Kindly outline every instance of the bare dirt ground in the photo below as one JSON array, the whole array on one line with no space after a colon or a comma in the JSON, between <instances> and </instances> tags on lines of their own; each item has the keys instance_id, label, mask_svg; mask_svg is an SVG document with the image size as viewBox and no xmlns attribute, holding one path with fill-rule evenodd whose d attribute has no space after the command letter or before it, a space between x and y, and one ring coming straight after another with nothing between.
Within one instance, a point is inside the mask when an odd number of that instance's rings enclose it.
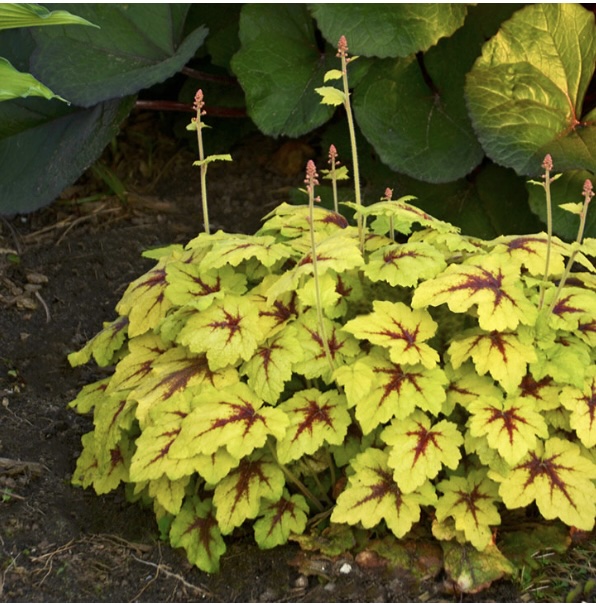
<instances>
[{"instance_id":1,"label":"bare dirt ground","mask_svg":"<svg viewBox=\"0 0 596 604\"><path fill-rule=\"evenodd\" d=\"M84 385L102 376L94 367L69 368L66 354L79 348L102 327L102 322L115 318L114 306L129 283L153 265L141 256L143 249L191 239L201 229L197 169L191 167L193 156L165 140L158 163L136 148L134 166L120 171L129 191L127 204L109 196L84 204L76 202L98 188L84 178L68 192L70 198L33 214L0 221L0 601L31 602L103 601L307 602L522 601L519 591L509 582L500 582L476 597L446 594L441 575L418 581L409 576L363 569L352 563L347 574L333 560L312 560L313 573L305 573L296 544L269 551L259 551L254 542L240 534L231 539L219 574L210 576L189 565L183 553L161 542L152 513L126 501L121 491L103 497L72 487L70 481L83 434L91 429L91 420L76 415L66 407ZM250 139L232 151L235 162L210 168L209 183L212 219L216 228L249 232L258 227L258 219L286 197L290 187L300 185L302 178L293 168L295 147L281 151L281 143L260 138ZM128 142L122 141L118 151L124 153Z\"/></svg>"}]
</instances>

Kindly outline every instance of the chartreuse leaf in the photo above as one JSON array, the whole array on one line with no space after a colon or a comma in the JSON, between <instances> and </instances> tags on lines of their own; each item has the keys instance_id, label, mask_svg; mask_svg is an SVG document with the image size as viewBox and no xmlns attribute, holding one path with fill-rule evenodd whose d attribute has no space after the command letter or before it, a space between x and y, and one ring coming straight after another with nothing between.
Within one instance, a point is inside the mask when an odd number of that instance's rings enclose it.
<instances>
[{"instance_id":1,"label":"chartreuse leaf","mask_svg":"<svg viewBox=\"0 0 596 604\"><path fill-rule=\"evenodd\" d=\"M282 497L274 502L264 501L259 514L259 518L254 524L255 540L261 549L269 549L286 543L290 534L303 534L307 523L309 507L305 498L299 494L291 495L284 488Z\"/></svg>"},{"instance_id":2,"label":"chartreuse leaf","mask_svg":"<svg viewBox=\"0 0 596 604\"><path fill-rule=\"evenodd\" d=\"M517 465L504 472L491 471L491 477L500 482L499 493L505 505L510 509L529 506L534 500L542 516L547 520L559 518L568 525L584 530L590 531L594 526L596 515L596 464L582 455L579 446L568 440L552 437L544 443L538 441L536 449L528 453Z\"/></svg>"},{"instance_id":3,"label":"chartreuse leaf","mask_svg":"<svg viewBox=\"0 0 596 604\"><path fill-rule=\"evenodd\" d=\"M161 260L155 267L136 280L130 283L116 309L119 314L128 316L129 320L128 332L130 337L137 336L155 328L161 321L172 304L165 295L167 284L165 263Z\"/></svg>"},{"instance_id":4,"label":"chartreuse leaf","mask_svg":"<svg viewBox=\"0 0 596 604\"><path fill-rule=\"evenodd\" d=\"M456 403L464 407L478 398L492 397L502 398L502 391L494 382L491 378L483 375L479 375L471 363L465 363L456 370L450 364L446 365L446 373L451 382L447 390L447 399L450 407L453 408Z\"/></svg>"},{"instance_id":5,"label":"chartreuse leaf","mask_svg":"<svg viewBox=\"0 0 596 604\"><path fill-rule=\"evenodd\" d=\"M415 290L411 304L415 308L431 305L436 306L446 302L451 312L465 312L472 306L476 304L480 327L486 331L514 329L521 323L531 325L536 321L537 309L526 297L520 283L520 272L519 267L511 263L502 255L472 259L466 264L452 264L442 273L433 279L422 283Z\"/></svg>"},{"instance_id":6,"label":"chartreuse leaf","mask_svg":"<svg viewBox=\"0 0 596 604\"><path fill-rule=\"evenodd\" d=\"M521 397L514 397L503 400L495 398L485 398L474 401L467 405L467 410L471 415L467 425L473 437L486 437L490 447L498 450L500 454L508 464L513 465L520 461L528 452L536 447L537 437L544 439L548 437L548 427L542 415L535 410L535 403L529 399Z\"/></svg>"},{"instance_id":7,"label":"chartreuse leaf","mask_svg":"<svg viewBox=\"0 0 596 604\"><path fill-rule=\"evenodd\" d=\"M170 531L170 541L173 547L181 547L185 549L189 561L205 572L213 573L219 571L219 559L226 550L226 546L213 513L213 507L210 499L201 501L196 495L185 501L181 510L174 519Z\"/></svg>"},{"instance_id":8,"label":"chartreuse leaf","mask_svg":"<svg viewBox=\"0 0 596 604\"><path fill-rule=\"evenodd\" d=\"M123 433L129 432L133 427L135 420L136 403L128 398L128 392L119 391L106 397L100 404L95 406L94 411L94 417L95 433L97 441L101 443L103 448L110 449L116 446L122 439Z\"/></svg>"},{"instance_id":9,"label":"chartreuse leaf","mask_svg":"<svg viewBox=\"0 0 596 604\"><path fill-rule=\"evenodd\" d=\"M456 369L471 357L479 375L483 375L489 372L492 377L499 382L506 392L513 392L520 384L527 371L528 364L535 362L537 358L534 348L531 333L520 328L517 333L502 333L498 331L492 331L488 333L478 329L469 330L460 338L454 340L449 347L448 351L453 367Z\"/></svg>"},{"instance_id":10,"label":"chartreuse leaf","mask_svg":"<svg viewBox=\"0 0 596 604\"><path fill-rule=\"evenodd\" d=\"M248 385L266 402L273 404L277 402L285 387L286 382L292 378L292 368L295 362L301 361L303 357L302 349L297 339L297 330L292 326L287 326L285 329L259 346L254 356L240 367L240 374L248 376Z\"/></svg>"},{"instance_id":11,"label":"chartreuse leaf","mask_svg":"<svg viewBox=\"0 0 596 604\"><path fill-rule=\"evenodd\" d=\"M436 506L436 518L439 523L448 518L454 518L456 529L464 532L466 539L477 549L482 551L492 542L492 526L502 523L496 505L498 498L498 485L488 478L484 469L469 471L465 477L453 475L448 479L441 481L436 488L443 493Z\"/></svg>"},{"instance_id":12,"label":"chartreuse leaf","mask_svg":"<svg viewBox=\"0 0 596 604\"><path fill-rule=\"evenodd\" d=\"M431 426L431 419L421 411L417 410L405 420L393 420L390 425L381 433L381 439L390 446L388 461L388 466L393 469L393 477L402 493L410 493L423 485L427 479L435 478L444 465L452 469L456 469L461 458L460 447L464 442L456 424L443 419Z\"/></svg>"},{"instance_id":13,"label":"chartreuse leaf","mask_svg":"<svg viewBox=\"0 0 596 604\"><path fill-rule=\"evenodd\" d=\"M562 335L554 339L537 341L536 353L538 358L537 362L530 366L530 370L535 379L541 380L548 376L560 383L573 385L579 388L583 388L585 369L591 364L591 348L583 341L570 335Z\"/></svg>"},{"instance_id":14,"label":"chartreuse leaf","mask_svg":"<svg viewBox=\"0 0 596 604\"><path fill-rule=\"evenodd\" d=\"M369 353L352 363L338 368L334 375L337 382L344 387L349 407L356 407L355 415L365 435L381 424L388 422L394 417L400 420L406 419L417 407L436 416L440 413L446 398L445 387L449 381L444 372L437 367L428 369L421 365L402 365L391 362L386 352L378 347L373 347Z\"/></svg>"},{"instance_id":15,"label":"chartreuse leaf","mask_svg":"<svg viewBox=\"0 0 596 604\"><path fill-rule=\"evenodd\" d=\"M568 246L557 237L553 237L549 240L547 234L541 233L536 235L508 236L501 236L494 240L493 252L505 254L509 262L515 263L527 269L532 276L543 277L546 267L546 256L548 247L550 244L549 275L559 276L563 273L565 266L565 255L568 255Z\"/></svg>"},{"instance_id":16,"label":"chartreuse leaf","mask_svg":"<svg viewBox=\"0 0 596 604\"><path fill-rule=\"evenodd\" d=\"M88 413L95 407L103 404L109 395L106 392L110 382L110 378L107 378L85 385L80 391L75 399L68 404L68 407L75 409L77 413L84 414Z\"/></svg>"},{"instance_id":17,"label":"chartreuse leaf","mask_svg":"<svg viewBox=\"0 0 596 604\"><path fill-rule=\"evenodd\" d=\"M349 478L348 486L339 496L331 516L331 522L354 525L360 523L365 528L372 528L384 520L391 531L399 538L403 537L420 518L420 505L434 505L436 497L433 487L427 482L419 489L407 494L402 492L394 480L388 464L388 453L379 449L369 448L354 459L351 465L354 472Z\"/></svg>"},{"instance_id":18,"label":"chartreuse leaf","mask_svg":"<svg viewBox=\"0 0 596 604\"><path fill-rule=\"evenodd\" d=\"M216 301L207 309L190 317L179 333L177 339L178 343L187 346L193 353L205 353L208 361L210 369L214 371L234 364L241 360L249 360L256 350L258 345L263 339L263 335L259 320L258 309L245 297L234 295L227 295L224 299Z\"/></svg>"},{"instance_id":19,"label":"chartreuse leaf","mask_svg":"<svg viewBox=\"0 0 596 604\"><path fill-rule=\"evenodd\" d=\"M155 500L168 514L177 514L180 512L187 488L190 482L190 476L184 476L177 480L170 480L165 474L158 479L150 481L147 486L149 496Z\"/></svg>"},{"instance_id":20,"label":"chartreuse leaf","mask_svg":"<svg viewBox=\"0 0 596 604\"><path fill-rule=\"evenodd\" d=\"M13 99L35 96L42 97L46 99L56 99L67 102L64 98L55 94L46 86L32 75L15 69L7 59L0 57L0 101L5 101Z\"/></svg>"},{"instance_id":21,"label":"chartreuse leaf","mask_svg":"<svg viewBox=\"0 0 596 604\"><path fill-rule=\"evenodd\" d=\"M68 360L72 367L77 366L87 363L92 355L98 366L103 367L111 364L115 355L121 348L125 340L128 331L129 323L128 317L121 317L109 323L105 324L103 329L85 344L81 350L68 354Z\"/></svg>"},{"instance_id":22,"label":"chartreuse leaf","mask_svg":"<svg viewBox=\"0 0 596 604\"><path fill-rule=\"evenodd\" d=\"M416 285L421 280L429 279L434 277L446 268L444 256L439 250L427 243L421 242L409 242L405 244L393 243L383 247L371 254L369 259L363 270L364 274L372 281L384 280L393 286L411 287Z\"/></svg>"},{"instance_id":23,"label":"chartreuse leaf","mask_svg":"<svg viewBox=\"0 0 596 604\"><path fill-rule=\"evenodd\" d=\"M288 419L285 413L278 409L263 405L263 401L245 384L240 382L222 389L206 388L200 394L201 403L183 420L180 435L170 448L170 452L173 457L182 459L199 454L211 455L224 445L232 456L238 459L246 457L255 449L263 446L270 434L279 439L284 437L288 423Z\"/></svg>"},{"instance_id":24,"label":"chartreuse leaf","mask_svg":"<svg viewBox=\"0 0 596 604\"><path fill-rule=\"evenodd\" d=\"M587 370L583 389L572 387L564 387L561 393L561 402L564 407L570 411L570 425L576 432L578 437L584 446L588 448L592 447L596 447L596 365L591 365Z\"/></svg>"},{"instance_id":25,"label":"chartreuse leaf","mask_svg":"<svg viewBox=\"0 0 596 604\"><path fill-rule=\"evenodd\" d=\"M46 8L37 4L13 3L2 3L0 6L0 30L13 28L42 26L53 25L85 25L95 27L97 26L83 18L72 14L70 12L63 10L50 11Z\"/></svg>"},{"instance_id":26,"label":"chartreuse leaf","mask_svg":"<svg viewBox=\"0 0 596 604\"><path fill-rule=\"evenodd\" d=\"M279 465L261 453L242 459L239 466L218 483L214 491L213 502L216 508L216 516L221 532L225 535L230 533L247 519L255 518L259 513L263 500L278 501L284 492L285 476Z\"/></svg>"},{"instance_id":27,"label":"chartreuse leaf","mask_svg":"<svg viewBox=\"0 0 596 604\"><path fill-rule=\"evenodd\" d=\"M254 235L234 234L215 241L212 248L201 262L201 271L206 270L220 268L227 266L237 266L242 262L253 257L266 267L270 267L279 261L288 258L292 250L284 244L276 242L275 237L264 235Z\"/></svg>"},{"instance_id":28,"label":"chartreuse leaf","mask_svg":"<svg viewBox=\"0 0 596 604\"><path fill-rule=\"evenodd\" d=\"M352 421L347 409L345 396L334 390L329 390L324 393L314 388L310 388L297 393L277 407L287 414L290 422L284 438L278 439L277 448L277 456L280 463L287 464L304 456L314 454L323 444L340 445L346 436L348 427Z\"/></svg>"},{"instance_id":29,"label":"chartreuse leaf","mask_svg":"<svg viewBox=\"0 0 596 604\"><path fill-rule=\"evenodd\" d=\"M403 303L374 300L373 305L373 313L361 316L345 323L343 329L361 339L366 339L370 342L388 349L391 360L395 363L414 365L420 363L428 368L434 368L439 360L439 354L425 342L435 334L437 325L428 312L424 309L412 310Z\"/></svg>"},{"instance_id":30,"label":"chartreuse leaf","mask_svg":"<svg viewBox=\"0 0 596 604\"><path fill-rule=\"evenodd\" d=\"M529 372L522 380L519 391L516 393L520 396L531 401L534 407L538 411L543 411L555 409L560 406L559 396L560 392L560 388L549 375L537 381Z\"/></svg>"},{"instance_id":31,"label":"chartreuse leaf","mask_svg":"<svg viewBox=\"0 0 596 604\"><path fill-rule=\"evenodd\" d=\"M579 328L580 320L589 320L596 316L596 292L578 287L564 287L559 293L549 318L549 323L552 328L573 332ZM551 289L545 296L545 302L548 303L554 298L554 290Z\"/></svg>"}]
</instances>

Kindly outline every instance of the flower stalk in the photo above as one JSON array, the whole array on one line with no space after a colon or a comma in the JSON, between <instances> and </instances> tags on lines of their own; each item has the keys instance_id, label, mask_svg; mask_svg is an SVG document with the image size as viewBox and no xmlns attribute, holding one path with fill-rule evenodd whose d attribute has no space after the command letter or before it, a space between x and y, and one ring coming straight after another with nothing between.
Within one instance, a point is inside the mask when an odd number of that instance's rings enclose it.
<instances>
[{"instance_id":1,"label":"flower stalk","mask_svg":"<svg viewBox=\"0 0 596 604\"><path fill-rule=\"evenodd\" d=\"M547 154L544 159L542 166L545 171L543 177L544 182L543 186L545 190L546 198L547 224L547 245L544 276L540 291L539 305L538 308L542 310L544 303L545 289L545 285L548 280L550 268L550 264L552 243L552 203L550 185L554 180L550 175L553 168L553 163L551 155Z\"/></svg>"},{"instance_id":2,"label":"flower stalk","mask_svg":"<svg viewBox=\"0 0 596 604\"><path fill-rule=\"evenodd\" d=\"M210 226L208 209L207 190L206 182L207 164L205 157L202 136L202 129L207 126L202 122L201 117L207 113L203 108L205 104L203 98L203 93L200 88L195 95L193 107L197 116L192 118L192 123L196 128L199 158L200 176L201 191L202 207L205 233L210 234Z\"/></svg>"}]
</instances>

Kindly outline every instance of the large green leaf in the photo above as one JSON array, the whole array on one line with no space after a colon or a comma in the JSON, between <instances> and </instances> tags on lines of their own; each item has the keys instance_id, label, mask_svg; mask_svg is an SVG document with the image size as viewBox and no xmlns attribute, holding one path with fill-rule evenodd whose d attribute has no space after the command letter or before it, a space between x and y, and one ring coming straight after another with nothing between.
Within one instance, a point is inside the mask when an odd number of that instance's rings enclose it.
<instances>
[{"instance_id":1,"label":"large green leaf","mask_svg":"<svg viewBox=\"0 0 596 604\"><path fill-rule=\"evenodd\" d=\"M35 33L38 47L32 58L31 70L51 88L74 103L87 107L107 99L129 95L172 76L184 66L203 42L207 34L206 28L200 26L184 38L183 33L188 4L66 4L53 6L75 11L82 17L98 25L101 29L63 27L45 28Z\"/></svg>"},{"instance_id":2,"label":"large green leaf","mask_svg":"<svg viewBox=\"0 0 596 604\"><path fill-rule=\"evenodd\" d=\"M348 4L317 4L312 6L311 11L325 37L334 46L342 35L346 36L351 53L360 55L384 57L405 57L414 53L425 50L436 43L441 37L449 36L463 24L467 10L466 5L460 4Z\"/></svg>"},{"instance_id":3,"label":"large green leaf","mask_svg":"<svg viewBox=\"0 0 596 604\"><path fill-rule=\"evenodd\" d=\"M251 118L265 134L299 136L322 124L330 118L334 108L320 104L320 99L313 88L323 82L323 76L330 66L318 51L313 24L304 5L296 4L247 4L242 8L239 34L242 47L231 60L232 67L246 93L247 109ZM331 60L335 66L337 60L333 54Z\"/></svg>"},{"instance_id":4,"label":"large green leaf","mask_svg":"<svg viewBox=\"0 0 596 604\"><path fill-rule=\"evenodd\" d=\"M50 11L46 8L37 4L15 3L0 3L0 30L11 28L29 27L51 25L65 25L69 24L88 25L95 25L87 20L62 10Z\"/></svg>"},{"instance_id":5,"label":"large green leaf","mask_svg":"<svg viewBox=\"0 0 596 604\"><path fill-rule=\"evenodd\" d=\"M0 101L4 101L16 98L23 98L31 96L39 96L48 99L56 98L61 100L65 100L55 94L30 74L21 72L14 68L10 62L4 58L0 57Z\"/></svg>"},{"instance_id":6,"label":"large green leaf","mask_svg":"<svg viewBox=\"0 0 596 604\"><path fill-rule=\"evenodd\" d=\"M576 4L543 4L529 6L516 13L484 47L482 54L469 74L466 85L466 95L473 124L487 155L497 163L513 168L520 174L538 173L546 151L551 153L559 170L574 169L596 170L596 126L582 123L595 119L593 113L586 116L581 115L584 97L593 74L596 57L596 28L593 14Z\"/></svg>"}]
</instances>

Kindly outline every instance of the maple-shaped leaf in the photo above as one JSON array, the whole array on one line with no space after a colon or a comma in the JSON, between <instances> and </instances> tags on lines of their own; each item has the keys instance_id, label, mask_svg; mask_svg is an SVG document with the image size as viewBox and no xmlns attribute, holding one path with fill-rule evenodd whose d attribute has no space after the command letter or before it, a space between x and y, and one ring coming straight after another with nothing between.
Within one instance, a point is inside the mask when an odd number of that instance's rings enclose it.
<instances>
[{"instance_id":1,"label":"maple-shaped leaf","mask_svg":"<svg viewBox=\"0 0 596 604\"><path fill-rule=\"evenodd\" d=\"M219 560L226 550L226 546L213 513L213 508L211 500L201 501L197 496L187 499L171 525L169 536L172 547L181 547L185 549L189 561L205 572L214 573L219 570Z\"/></svg>"},{"instance_id":2,"label":"maple-shaped leaf","mask_svg":"<svg viewBox=\"0 0 596 604\"><path fill-rule=\"evenodd\" d=\"M331 516L332 522L354 525L360 523L365 529L373 528L384 520L391 531L399 538L403 537L420 518L420 506L435 504L437 495L428 481L419 489L407 494L402 492L394 480L392 470L388 464L388 453L379 449L370 448L353 459L352 466L354 473L350 476L348 485L338 498Z\"/></svg>"},{"instance_id":3,"label":"maple-shaped leaf","mask_svg":"<svg viewBox=\"0 0 596 604\"><path fill-rule=\"evenodd\" d=\"M582 339L569 335L558 335L552 331L552 339L538 340L535 350L537 355L537 361L530 366L530 371L535 378L539 380L549 376L559 383L573 385L579 388L583 388L586 368L590 366L592 349Z\"/></svg>"},{"instance_id":4,"label":"maple-shaped leaf","mask_svg":"<svg viewBox=\"0 0 596 604\"><path fill-rule=\"evenodd\" d=\"M349 363L351 359L360 353L360 347L358 342L354 337L343 331L340 324L327 318L323 318L324 337L320 332L316 310L312 309L300 316L298 320L293 324L297 330L297 341L302 348L303 356L301 361L294 363L293 370L309 379L321 377L326 383L330 383L334 366L339 366ZM324 343L326 339L331 358L331 363L327 356Z\"/></svg>"},{"instance_id":5,"label":"maple-shaped leaf","mask_svg":"<svg viewBox=\"0 0 596 604\"><path fill-rule=\"evenodd\" d=\"M334 390L330 390L323 393L313 387L297 393L288 400L277 407L286 413L290 422L284 438L278 440L277 449L277 455L280 463L286 464L303 456L313 454L324 444L338 445L342 443L352 420L348 411L345 396Z\"/></svg>"},{"instance_id":6,"label":"maple-shaped leaf","mask_svg":"<svg viewBox=\"0 0 596 604\"><path fill-rule=\"evenodd\" d=\"M266 337L268 338L274 335L285 327L289 321L293 321L298 315L298 299L296 291L290 291L280 295L277 299L268 298L267 292L272 284L279 278L275 275L267 275L253 288L247 296L250 301L256 306L262 330Z\"/></svg>"},{"instance_id":7,"label":"maple-shaped leaf","mask_svg":"<svg viewBox=\"0 0 596 604\"><path fill-rule=\"evenodd\" d=\"M393 477L403 493L409 493L420 487L429 479L435 478L442 468L446 466L452 469L456 469L461 458L460 447L463 443L463 438L458 429L458 425L446 420L442 420L433 425L427 415L417 410L405 420L393 420L390 425L381 433L381 439L390 446L388 461L389 467L393 469Z\"/></svg>"},{"instance_id":8,"label":"maple-shaped leaf","mask_svg":"<svg viewBox=\"0 0 596 604\"><path fill-rule=\"evenodd\" d=\"M167 286L165 262L160 261L155 267L134 281L130 283L115 310L121 315L126 315L129 319L128 333L131 338L142 334L155 328L160 322L172 304L165 295Z\"/></svg>"},{"instance_id":9,"label":"maple-shaped leaf","mask_svg":"<svg viewBox=\"0 0 596 604\"><path fill-rule=\"evenodd\" d=\"M248 383L257 395L270 404L275 404L278 400L285 387L286 382L292 378L292 368L295 362L301 361L303 357L302 348L298 342L296 329L290 325L276 335L269 339L258 347L253 357L240 367L240 374L248 376Z\"/></svg>"},{"instance_id":10,"label":"maple-shaped leaf","mask_svg":"<svg viewBox=\"0 0 596 604\"><path fill-rule=\"evenodd\" d=\"M196 470L208 485L214 485L221 481L232 469L238 466L239 460L231 455L225 447L220 447L216 452L210 455L205 455L201 454L193 458L196 463Z\"/></svg>"},{"instance_id":11,"label":"maple-shaped leaf","mask_svg":"<svg viewBox=\"0 0 596 604\"><path fill-rule=\"evenodd\" d=\"M274 502L264 501L259 514L259 518L254 524L255 540L261 549L269 549L286 543L291 533L301 535L306 527L309 510L309 506L305 498L299 494L290 495L284 488L282 497Z\"/></svg>"},{"instance_id":12,"label":"maple-shaped leaf","mask_svg":"<svg viewBox=\"0 0 596 604\"><path fill-rule=\"evenodd\" d=\"M456 529L464 532L467 540L478 550L484 550L492 541L492 526L500 524L501 519L496 506L498 498L498 485L488 478L485 469L469 471L466 476L452 475L449 479L441 481L436 488L443 493L436 506L436 519L440 522L447 518L454 518Z\"/></svg>"},{"instance_id":13,"label":"maple-shaped leaf","mask_svg":"<svg viewBox=\"0 0 596 604\"><path fill-rule=\"evenodd\" d=\"M120 391L110 395L105 398L100 405L96 405L94 411L94 421L96 438L98 443L101 443L102 447L110 449L114 447L121 441L123 432L130 432L136 420L136 402L128 398L128 392L124 392Z\"/></svg>"},{"instance_id":14,"label":"maple-shaped leaf","mask_svg":"<svg viewBox=\"0 0 596 604\"><path fill-rule=\"evenodd\" d=\"M224 299L216 301L207 309L190 317L178 335L177 342L188 347L193 353L205 353L209 363L209 367L214 371L236 363L241 360L249 360L254 353L258 345L263 339L263 334L259 321L258 310L250 300L244 297L232 295L227 295Z\"/></svg>"},{"instance_id":15,"label":"maple-shaped leaf","mask_svg":"<svg viewBox=\"0 0 596 604\"><path fill-rule=\"evenodd\" d=\"M391 243L372 253L362 272L372 281L384 280L393 286L411 287L416 285L421 280L425 280L434 277L446 268L446 264L443 253L427 243L421 242L409 242L405 244Z\"/></svg>"},{"instance_id":16,"label":"maple-shaped leaf","mask_svg":"<svg viewBox=\"0 0 596 604\"><path fill-rule=\"evenodd\" d=\"M211 249L202 260L200 264L201 271L216 269L226 266L237 266L244 261L254 257L264 266L270 267L279 261L291 256L291 248L280 242L276 242L274 237L266 235L229 234L226 238L215 240Z\"/></svg>"},{"instance_id":17,"label":"maple-shaped leaf","mask_svg":"<svg viewBox=\"0 0 596 604\"><path fill-rule=\"evenodd\" d=\"M565 267L565 260L564 256L569 254L568 246L555 236L549 238L545 233L531 235L523 235L501 236L494 240L493 253L503 254L509 262L526 268L531 275L538 277L544 276L546 266L545 261L547 254L547 250L550 246L549 275L555 276L562 275Z\"/></svg>"},{"instance_id":18,"label":"maple-shaped leaf","mask_svg":"<svg viewBox=\"0 0 596 604\"><path fill-rule=\"evenodd\" d=\"M216 508L216 517L223 535L230 533L247 519L255 518L259 513L263 499L275 501L282 497L285 481L285 476L279 465L265 455L259 454L252 459L248 457L243 458L238 467L225 477L215 488L213 502Z\"/></svg>"},{"instance_id":19,"label":"maple-shaped leaf","mask_svg":"<svg viewBox=\"0 0 596 604\"><path fill-rule=\"evenodd\" d=\"M532 401L534 409L538 411L544 411L558 408L560 403L559 398L560 388L550 376L546 376L539 380L535 379L530 372L522 380L519 389L516 393L519 396Z\"/></svg>"},{"instance_id":20,"label":"maple-shaped leaf","mask_svg":"<svg viewBox=\"0 0 596 604\"><path fill-rule=\"evenodd\" d=\"M573 331L579 328L580 320L586 321L592 319L596 314L596 292L577 287L564 287L559 293L549 317L549 325L554 329ZM545 297L545 304L550 303L555 293L551 288Z\"/></svg>"},{"instance_id":21,"label":"maple-shaped leaf","mask_svg":"<svg viewBox=\"0 0 596 604\"><path fill-rule=\"evenodd\" d=\"M579 320L577 329L575 333L579 338L587 344L593 349L596 348L596 318L584 317Z\"/></svg>"},{"instance_id":22,"label":"maple-shaped leaf","mask_svg":"<svg viewBox=\"0 0 596 604\"><path fill-rule=\"evenodd\" d=\"M474 366L471 362L466 362L456 369L448 362L445 367L445 373L449 379L450 383L447 389L447 400L450 410L454 408L455 404L458 404L465 408L470 403L481 397L490 397L501 398L503 394L502 390L495 384L494 380L485 375L479 375Z\"/></svg>"},{"instance_id":23,"label":"maple-shaped leaf","mask_svg":"<svg viewBox=\"0 0 596 604\"><path fill-rule=\"evenodd\" d=\"M285 413L279 409L263 404L263 400L254 393L246 384L240 382L219 390L214 388L205 389L200 395L200 404L187 416L183 419L181 433L169 451L173 457L182 459L199 454L210 455L214 453L221 447L225 446L230 454L237 459L247 456L255 449L263 446L270 434L279 439L283 438L289 421Z\"/></svg>"},{"instance_id":24,"label":"maple-shaped leaf","mask_svg":"<svg viewBox=\"0 0 596 604\"><path fill-rule=\"evenodd\" d=\"M92 355L98 366L103 367L110 365L113 361L116 354L122 347L128 332L129 322L128 317L122 316L117 319L109 323L104 324L103 329L85 344L81 350L68 354L68 360L71 366L75 367L87 363Z\"/></svg>"},{"instance_id":25,"label":"maple-shaped leaf","mask_svg":"<svg viewBox=\"0 0 596 604\"><path fill-rule=\"evenodd\" d=\"M362 357L349 365L338 368L334 375L338 383L344 387L347 396L348 406L356 408L355 414L364 434L368 434L380 424L388 422L394 417L400 420L408 417L417 407L436 416L441 412L443 404L446 399L445 387L448 381L444 372L438 367L428 369L421 365L402 365L391 362L388 358L387 352L377 347L373 347L368 355Z\"/></svg>"},{"instance_id":26,"label":"maple-shaped leaf","mask_svg":"<svg viewBox=\"0 0 596 604\"><path fill-rule=\"evenodd\" d=\"M166 277L168 284L165 292L168 299L177 306L189 305L199 310L204 310L216 299L220 299L227 293L242 295L246 290L246 276L236 272L231 266L224 266L217 270L210 270L204 269L197 264L179 262L170 263L166 269Z\"/></svg>"},{"instance_id":27,"label":"maple-shaped leaf","mask_svg":"<svg viewBox=\"0 0 596 604\"><path fill-rule=\"evenodd\" d=\"M570 425L575 430L578 437L584 446L588 448L592 447L596 447L596 365L591 365L587 370L583 389L572 387L564 387L561 393L561 402L565 408L570 411Z\"/></svg>"},{"instance_id":28,"label":"maple-shaped leaf","mask_svg":"<svg viewBox=\"0 0 596 604\"><path fill-rule=\"evenodd\" d=\"M590 531L594 528L596 512L596 464L581 454L579 446L567 440L553 437L543 443L539 441L535 450L530 452L520 462L505 473L491 472L491 477L500 482L499 494L507 507L511 509L528 506L535 501L542 516L547 520L559 518L568 525L584 530Z\"/></svg>"},{"instance_id":29,"label":"maple-shaped leaf","mask_svg":"<svg viewBox=\"0 0 596 604\"><path fill-rule=\"evenodd\" d=\"M185 496L187 487L190 482L190 476L184 476L177 480L172 480L163 474L159 479L151 480L147 486L149 497L153 498L168 514L179 514Z\"/></svg>"},{"instance_id":30,"label":"maple-shaped leaf","mask_svg":"<svg viewBox=\"0 0 596 604\"><path fill-rule=\"evenodd\" d=\"M439 359L438 352L424 342L432 337L436 333L437 325L426 309L412 310L403 303L374 300L373 305L373 313L350 320L344 325L343 329L361 339L366 339L372 343L387 348L391 359L394 363L409 364L414 365L420 363L429 369L435 367Z\"/></svg>"},{"instance_id":31,"label":"maple-shaped leaf","mask_svg":"<svg viewBox=\"0 0 596 604\"><path fill-rule=\"evenodd\" d=\"M518 387L527 372L528 364L535 362L537 358L531 332L520 328L517 333L504 333L497 331L485 332L479 329L469 330L453 341L449 347L448 352L452 365L456 369L471 357L478 373L482 375L488 373L497 380L506 392L512 392Z\"/></svg>"},{"instance_id":32,"label":"maple-shaped leaf","mask_svg":"<svg viewBox=\"0 0 596 604\"><path fill-rule=\"evenodd\" d=\"M513 465L522 459L529 451L534 449L538 438L548 438L548 427L542 415L536 411L534 402L529 399L521 397L511 397L504 400L495 398L485 398L474 401L467 406L467 410L471 415L467 424L470 430L471 435L475 437L486 437L489 446L497 450L507 463Z\"/></svg>"},{"instance_id":33,"label":"maple-shaped leaf","mask_svg":"<svg viewBox=\"0 0 596 604\"><path fill-rule=\"evenodd\" d=\"M428 306L435 306L446 303L452 312L466 312L471 306L476 305L480 327L487 331L503 331L516 328L520 322L531 326L536 321L537 309L526 297L520 281L520 266L508 262L504 254L470 259L468 264L452 264L442 273L435 278L420 284L415 290L412 301L412 307L417 308Z\"/></svg>"},{"instance_id":34,"label":"maple-shaped leaf","mask_svg":"<svg viewBox=\"0 0 596 604\"><path fill-rule=\"evenodd\" d=\"M68 407L75 409L77 413L82 414L88 413L95 407L102 404L109 396L106 392L110 382L110 378L107 378L85 385L80 391L75 399L68 404Z\"/></svg>"}]
</instances>

